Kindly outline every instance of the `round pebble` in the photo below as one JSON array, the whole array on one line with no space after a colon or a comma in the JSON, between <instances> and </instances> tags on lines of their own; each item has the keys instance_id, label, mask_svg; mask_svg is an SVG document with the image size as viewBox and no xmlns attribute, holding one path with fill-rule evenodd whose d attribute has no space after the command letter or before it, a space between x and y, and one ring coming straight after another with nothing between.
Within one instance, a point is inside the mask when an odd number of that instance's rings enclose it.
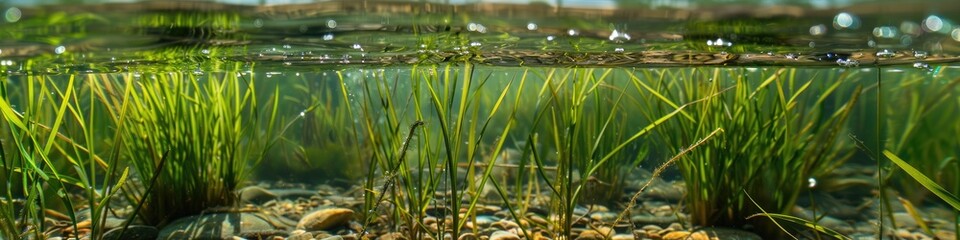
<instances>
[{"instance_id":1,"label":"round pebble","mask_svg":"<svg viewBox=\"0 0 960 240\"><path fill-rule=\"evenodd\" d=\"M354 211L349 209L341 208L328 208L326 209L322 209L308 214L301 219L297 225L297 229L303 229L309 231L324 230L333 228L339 226L345 225L348 221L352 219Z\"/></svg>"}]
</instances>

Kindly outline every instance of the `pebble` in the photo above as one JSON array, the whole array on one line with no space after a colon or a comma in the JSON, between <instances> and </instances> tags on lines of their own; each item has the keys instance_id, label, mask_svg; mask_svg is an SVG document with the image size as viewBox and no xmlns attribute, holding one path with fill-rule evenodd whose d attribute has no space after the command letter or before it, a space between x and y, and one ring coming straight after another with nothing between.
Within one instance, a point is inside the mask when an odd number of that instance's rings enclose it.
<instances>
[{"instance_id":1,"label":"pebble","mask_svg":"<svg viewBox=\"0 0 960 240\"><path fill-rule=\"evenodd\" d=\"M646 225L641 228L641 229L648 232L655 232L659 231L664 229L663 228L657 225Z\"/></svg>"},{"instance_id":2,"label":"pebble","mask_svg":"<svg viewBox=\"0 0 960 240\"><path fill-rule=\"evenodd\" d=\"M290 237L286 238L286 240L309 240L314 238L314 237L311 233L305 232L302 230L295 230L297 231L292 232Z\"/></svg>"},{"instance_id":3,"label":"pebble","mask_svg":"<svg viewBox=\"0 0 960 240\"><path fill-rule=\"evenodd\" d=\"M325 237L327 238L323 238L320 240L344 240L344 238L343 237L338 235L333 235L335 236Z\"/></svg>"},{"instance_id":4,"label":"pebble","mask_svg":"<svg viewBox=\"0 0 960 240\"><path fill-rule=\"evenodd\" d=\"M475 234L471 233L462 233L458 238L458 240L477 240L479 239Z\"/></svg>"},{"instance_id":5,"label":"pebble","mask_svg":"<svg viewBox=\"0 0 960 240\"><path fill-rule=\"evenodd\" d=\"M352 219L354 211L346 208L328 208L315 211L303 217L297 224L297 229L303 229L308 231L325 230L344 225L350 220Z\"/></svg>"},{"instance_id":6,"label":"pebble","mask_svg":"<svg viewBox=\"0 0 960 240\"><path fill-rule=\"evenodd\" d=\"M675 231L667 234L662 237L663 240L710 240L709 236L702 232L698 232L692 233L685 231Z\"/></svg>"},{"instance_id":7,"label":"pebble","mask_svg":"<svg viewBox=\"0 0 960 240\"><path fill-rule=\"evenodd\" d=\"M389 232L391 233L387 233L380 236L379 237L378 239L383 240L403 240L407 239L402 233L396 232Z\"/></svg>"},{"instance_id":8,"label":"pebble","mask_svg":"<svg viewBox=\"0 0 960 240\"><path fill-rule=\"evenodd\" d=\"M491 224L492 227L494 227L498 228L502 230L506 230L515 228L519 228L518 224L512 221L506 220L501 220Z\"/></svg>"},{"instance_id":9,"label":"pebble","mask_svg":"<svg viewBox=\"0 0 960 240\"><path fill-rule=\"evenodd\" d=\"M249 186L239 190L241 200L244 202L257 203L264 203L271 200L277 199L279 196L271 191L259 186Z\"/></svg>"},{"instance_id":10,"label":"pebble","mask_svg":"<svg viewBox=\"0 0 960 240\"><path fill-rule=\"evenodd\" d=\"M614 240L634 240L634 236L627 234L618 234L613 236L609 239Z\"/></svg>"},{"instance_id":11,"label":"pebble","mask_svg":"<svg viewBox=\"0 0 960 240\"><path fill-rule=\"evenodd\" d=\"M610 222L614 221L618 217L617 213L609 212L597 212L590 215L590 218L596 221L605 222Z\"/></svg>"},{"instance_id":12,"label":"pebble","mask_svg":"<svg viewBox=\"0 0 960 240\"><path fill-rule=\"evenodd\" d=\"M577 240L601 240L605 238L602 234L594 230L585 230L580 233L576 239Z\"/></svg>"},{"instance_id":13,"label":"pebble","mask_svg":"<svg viewBox=\"0 0 960 240\"><path fill-rule=\"evenodd\" d=\"M517 235L507 231L499 230L494 232L490 235L489 240L520 240L521 238Z\"/></svg>"}]
</instances>

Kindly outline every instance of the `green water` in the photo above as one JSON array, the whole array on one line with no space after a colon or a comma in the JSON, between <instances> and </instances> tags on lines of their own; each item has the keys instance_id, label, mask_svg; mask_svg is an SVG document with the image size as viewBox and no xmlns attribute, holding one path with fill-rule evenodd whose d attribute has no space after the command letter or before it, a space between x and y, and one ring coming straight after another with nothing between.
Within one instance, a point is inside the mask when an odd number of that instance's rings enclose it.
<instances>
[{"instance_id":1,"label":"green water","mask_svg":"<svg viewBox=\"0 0 960 240\"><path fill-rule=\"evenodd\" d=\"M678 210L668 215L687 228L716 227L747 230L767 238L815 239L822 234L783 219L784 231L757 213L778 213L802 218L850 237L956 236L958 210L882 156L885 149L899 156L954 196L960 193L960 86L960 66L956 65L960 30L949 18L960 11L949 2L923 1L911 6L885 1L808 5L804 3L727 3L578 5L584 3L464 3L335 1L304 4L238 5L204 2L145 2L137 4L33 5L3 6L6 21L0 24L0 60L2 127L2 230L33 236L46 214L22 209L46 209L67 213L102 205L118 212L106 218L129 218L142 198L145 203L132 224L166 227L176 220L225 207L252 206L268 212L275 206L234 195L241 187L262 186L277 192L324 189L314 199L355 199L348 203L327 204L356 211L351 221L362 228L342 227L340 235L400 232L410 237L443 236L435 229L408 230L428 216L474 224L476 216L493 217L474 208L478 205L502 206L498 220L545 218L551 223L522 227L553 239L574 238L587 228L610 227L627 233L644 225L604 218L579 222L600 207L627 219L650 215L665 207ZM447 225L446 233L485 232ZM47 223L45 237L63 236ZM462 209L468 214L457 217L442 209Z\"/></svg>"}]
</instances>

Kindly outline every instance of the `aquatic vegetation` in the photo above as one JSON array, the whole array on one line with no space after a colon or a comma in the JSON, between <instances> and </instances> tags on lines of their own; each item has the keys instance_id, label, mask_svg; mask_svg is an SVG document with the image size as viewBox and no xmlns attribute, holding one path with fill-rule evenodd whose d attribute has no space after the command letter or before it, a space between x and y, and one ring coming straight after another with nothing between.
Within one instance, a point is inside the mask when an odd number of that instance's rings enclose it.
<instances>
[{"instance_id":1,"label":"aquatic vegetation","mask_svg":"<svg viewBox=\"0 0 960 240\"><path fill-rule=\"evenodd\" d=\"M821 76L806 76L798 74L796 69L763 70L755 72L695 69L688 71L679 71L654 84L649 90L659 92L663 96L654 108L672 110L679 104L712 95L719 95L684 110L684 118L676 118L657 130L672 149L681 149L692 142L718 128L724 129L718 136L683 157L677 165L687 187L686 206L694 224L702 226L718 226L741 227L749 222L742 219L759 212L760 207L772 213L788 213L809 178L816 178L841 164L852 155L851 144L843 142L845 123L861 92L861 86L845 81L849 76L831 76L836 81L818 81ZM746 200L746 194L754 197L759 207L754 207Z\"/></svg>"},{"instance_id":2,"label":"aquatic vegetation","mask_svg":"<svg viewBox=\"0 0 960 240\"><path fill-rule=\"evenodd\" d=\"M904 73L884 73L893 78L890 84L883 89L882 110L884 124L881 133L889 139L882 147L889 150L893 153L913 160L911 165L925 175L955 194L960 192L960 164L957 159L960 154L960 141L956 137L960 132L960 125L956 124L956 119L960 117L960 90L960 78L945 75L940 77L949 79L938 80L932 79L923 72L908 72ZM914 203L920 203L930 192L921 186L909 176L898 173L894 167L888 180L895 189L901 192L904 197Z\"/></svg>"},{"instance_id":3,"label":"aquatic vegetation","mask_svg":"<svg viewBox=\"0 0 960 240\"><path fill-rule=\"evenodd\" d=\"M269 152L267 158L256 171L259 180L266 180L281 179L281 180L307 183L324 181L333 182L338 186L344 185L349 186L365 176L367 165L365 161L368 151L360 141L364 134L356 125L356 116L350 113L345 105L350 103L340 96L342 89L334 71L300 74L289 82L280 86L280 92L284 93L281 97L278 111L279 119L285 122L290 118L291 124L285 131L285 136ZM279 78L282 76L271 76L267 74L271 78Z\"/></svg>"},{"instance_id":4,"label":"aquatic vegetation","mask_svg":"<svg viewBox=\"0 0 960 240\"><path fill-rule=\"evenodd\" d=\"M146 201L139 213L146 224L163 225L179 218L201 213L208 209L218 207L231 207L239 200L234 192L251 172L251 166L257 165L276 138L276 105L279 97L276 91L266 100L258 98L254 79L235 72L228 72L223 74L196 75L192 74L171 73L142 76L139 81L132 81L135 77L131 74L124 75L122 79L134 84L137 91L128 91L127 102L131 102L124 123L126 131L122 136L128 162L137 170L142 182L156 178L156 183L146 192L141 188L129 187L128 199ZM120 96L113 92L107 92L111 96Z\"/></svg>"},{"instance_id":5,"label":"aquatic vegetation","mask_svg":"<svg viewBox=\"0 0 960 240\"><path fill-rule=\"evenodd\" d=\"M98 100L102 97L96 75L72 75L65 79L49 76L27 76L22 79L27 85L16 86L6 83L0 86L0 109L5 127L2 132L4 140L0 150L3 171L0 175L5 183L3 199L0 203L1 226L6 239L16 239L29 237L44 238L49 230L44 222L45 217L56 217L58 212L64 212L71 224L65 227L76 231L79 219L74 213L75 208L84 207L90 209L89 226L91 236L100 236L104 230L103 225L109 206L109 200L115 196L126 182L129 171L118 162L120 151L116 144L102 144L101 139L119 133L99 130L103 123L100 117L116 120L115 115L106 112ZM107 155L106 159L101 158L100 154ZM83 196L80 201L75 195Z\"/></svg>"}]
</instances>

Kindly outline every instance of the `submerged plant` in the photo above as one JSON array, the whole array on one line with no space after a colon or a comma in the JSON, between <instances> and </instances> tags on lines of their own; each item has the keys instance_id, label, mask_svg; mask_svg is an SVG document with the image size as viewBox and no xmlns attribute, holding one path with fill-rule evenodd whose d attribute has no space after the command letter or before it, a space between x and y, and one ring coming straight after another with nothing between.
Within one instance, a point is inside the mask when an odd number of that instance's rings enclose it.
<instances>
[{"instance_id":1,"label":"submerged plant","mask_svg":"<svg viewBox=\"0 0 960 240\"><path fill-rule=\"evenodd\" d=\"M661 136L671 148L679 149L718 128L724 129L715 139L702 145L698 150L686 154L678 163L681 175L686 182L687 191L686 204L694 224L702 226L718 226L741 227L747 223L744 219L765 209L771 213L786 213L791 210L807 179L817 177L840 165L851 156L850 145L841 142L846 121L861 92L860 86L850 87L843 74L834 81L819 81L815 75L803 80L796 69L781 69L775 72L748 73L741 70L724 70L717 68L711 73L696 69L675 75L653 85L651 92L658 91L663 96L658 104L660 109L671 110L681 102L686 102L715 94L719 96L684 110L684 117L674 119L661 128ZM744 192L756 199L756 207L747 200ZM765 234L775 234L778 230L774 228L767 228Z\"/></svg>"},{"instance_id":2,"label":"submerged plant","mask_svg":"<svg viewBox=\"0 0 960 240\"><path fill-rule=\"evenodd\" d=\"M883 89L884 98L880 104L883 118L881 133L889 139L882 147L897 155L913 160L911 165L919 171L953 193L960 193L960 163L957 156L960 156L960 141L957 137L960 133L960 124L956 124L956 119L960 118L960 76L951 79L947 76L907 72L892 80ZM901 192L903 197L914 203L920 204L931 192L920 185L909 176L896 172L897 168L893 168L893 173L888 175L893 187Z\"/></svg>"},{"instance_id":3,"label":"submerged plant","mask_svg":"<svg viewBox=\"0 0 960 240\"><path fill-rule=\"evenodd\" d=\"M6 239L33 238L44 238L61 230L77 233L80 219L73 212L78 208L85 207L90 209L89 228L89 237L99 238L103 233L110 200L119 191L119 187L125 183L128 171L118 163L119 149L115 145L99 146L105 149L110 148L108 160L101 159L97 146L101 138L110 136L111 132L97 129L104 126L96 120L101 117L112 118L110 112L104 112L99 102L100 94L99 75L69 75L66 80L48 76L30 76L23 79L24 85L12 86L5 83L0 88L0 115L5 126L2 132L5 140L0 144L1 172L5 184L0 202L0 227ZM69 219L66 229L45 225L45 218L58 216L62 210ZM87 76L88 84L82 84L77 78ZM15 103L26 107L21 110L15 109ZM84 200L77 200L73 195L81 195ZM21 90L26 94L14 94ZM117 134L121 127L111 134Z\"/></svg>"},{"instance_id":4,"label":"submerged plant","mask_svg":"<svg viewBox=\"0 0 960 240\"><path fill-rule=\"evenodd\" d=\"M266 150L273 141L277 99L276 91L269 101L273 106L265 105L258 97L253 79L240 78L237 73L215 74L201 76L177 73L151 75L139 81L127 81L138 90L129 93L130 110L125 122L128 132L123 135L127 158L136 169L145 187L150 179L156 178L156 183L149 194L131 187L131 199L145 199L140 214L146 224L163 225L178 218L197 214L214 207L232 207L239 199L234 193L251 170L250 166L255 165L262 159ZM125 75L127 80L133 75Z\"/></svg>"}]
</instances>

